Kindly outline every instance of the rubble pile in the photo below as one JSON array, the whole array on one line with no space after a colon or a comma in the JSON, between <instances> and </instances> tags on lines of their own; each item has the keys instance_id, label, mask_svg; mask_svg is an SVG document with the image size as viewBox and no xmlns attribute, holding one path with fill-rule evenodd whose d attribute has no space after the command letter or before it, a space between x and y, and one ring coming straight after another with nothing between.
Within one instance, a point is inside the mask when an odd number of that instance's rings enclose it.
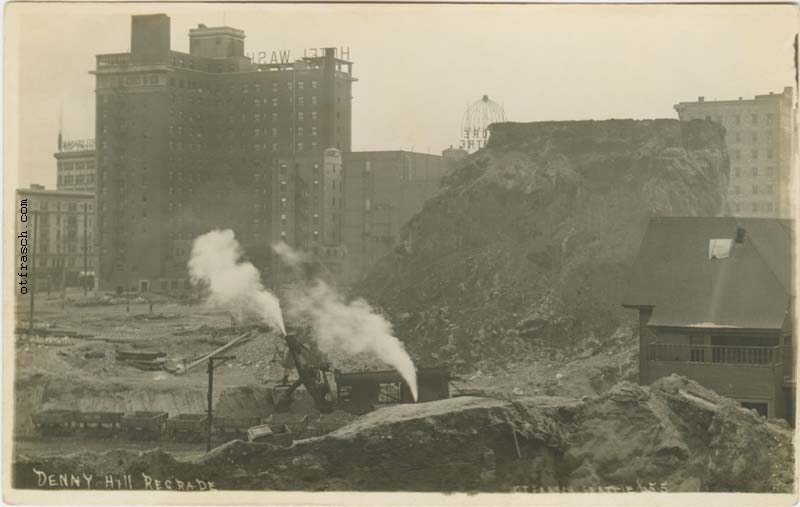
<instances>
[{"instance_id":1,"label":"rubble pile","mask_svg":"<svg viewBox=\"0 0 800 507\"><path fill-rule=\"evenodd\" d=\"M717 491L790 492L792 488L792 436L788 428L769 422L689 380L672 375L647 388L622 381L600 396L581 399L545 396L525 397L514 402L467 396L417 404L391 406L365 415L326 435L297 441L289 447L262 443L231 442L198 459L179 460L159 450L144 452L114 451L99 455L84 453L52 458L18 456L14 463L16 487L35 487L36 471L63 470L100 476L110 473L131 474L135 488L144 488L141 476L198 478L220 489L277 490L540 491Z\"/></svg>"},{"instance_id":2,"label":"rubble pile","mask_svg":"<svg viewBox=\"0 0 800 507\"><path fill-rule=\"evenodd\" d=\"M724 194L729 170L722 129L708 121L681 123L676 120L610 120L494 125L488 147L465 159L462 165L444 179L440 192L404 227L394 252L382 259L354 291L388 312L398 334L416 356L456 366L474 366L482 359L519 356L541 348L572 346L579 348L593 336L603 342L627 319L619 305L629 266L641 241L648 218L653 215L716 216L726 207Z\"/></svg>"}]
</instances>

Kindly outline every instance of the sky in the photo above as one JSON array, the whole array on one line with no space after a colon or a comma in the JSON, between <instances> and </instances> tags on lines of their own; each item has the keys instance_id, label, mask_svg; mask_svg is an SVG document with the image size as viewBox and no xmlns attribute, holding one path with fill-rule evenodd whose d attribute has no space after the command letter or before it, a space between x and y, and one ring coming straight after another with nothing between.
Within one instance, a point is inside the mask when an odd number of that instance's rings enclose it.
<instances>
[{"instance_id":1,"label":"sky","mask_svg":"<svg viewBox=\"0 0 800 507\"><path fill-rule=\"evenodd\" d=\"M90 74L97 54L129 51L131 14L166 13L171 17L172 49L188 52L188 30L201 22L209 26L227 25L246 31L245 52L291 50L292 59L301 57L304 47L349 47L356 82L353 87L353 150L410 150L435 153L458 143L464 110L484 94L502 105L510 122L623 118L675 118L674 104L706 96L706 100L746 98L794 85L792 42L798 26L798 10L790 5L625 5L437 5L137 4L7 3L6 8L5 43L5 112L6 185L15 187L38 183L54 189L56 176L55 152L60 118L65 139L94 138L94 78Z\"/></svg>"}]
</instances>

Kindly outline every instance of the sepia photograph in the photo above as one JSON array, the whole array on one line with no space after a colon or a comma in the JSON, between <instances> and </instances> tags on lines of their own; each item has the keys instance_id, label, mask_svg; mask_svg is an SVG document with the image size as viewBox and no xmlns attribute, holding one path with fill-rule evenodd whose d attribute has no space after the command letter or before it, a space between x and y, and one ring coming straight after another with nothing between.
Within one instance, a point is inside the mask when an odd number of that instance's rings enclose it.
<instances>
[{"instance_id":1,"label":"sepia photograph","mask_svg":"<svg viewBox=\"0 0 800 507\"><path fill-rule=\"evenodd\" d=\"M663 505L689 501L712 505L796 505L795 215L797 210L798 7L793 4L709 4L12 2L5 5L3 70L3 500L18 505L158 504L171 505Z\"/></svg>"}]
</instances>

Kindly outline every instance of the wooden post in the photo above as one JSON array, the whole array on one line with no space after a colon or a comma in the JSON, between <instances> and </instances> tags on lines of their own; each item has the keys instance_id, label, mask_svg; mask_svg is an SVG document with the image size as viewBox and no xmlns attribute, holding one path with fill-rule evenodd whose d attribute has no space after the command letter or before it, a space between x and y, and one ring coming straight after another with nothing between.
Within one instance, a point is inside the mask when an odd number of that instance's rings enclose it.
<instances>
[{"instance_id":1,"label":"wooden post","mask_svg":"<svg viewBox=\"0 0 800 507\"><path fill-rule=\"evenodd\" d=\"M207 433L206 452L211 451L211 440L213 416L213 380L214 358L209 356L208 363L208 381L207 402L208 406L207 411Z\"/></svg>"},{"instance_id":2,"label":"wooden post","mask_svg":"<svg viewBox=\"0 0 800 507\"><path fill-rule=\"evenodd\" d=\"M213 355L208 358L208 379L207 402L207 427L206 452L211 451L211 443L213 423L213 383L214 361L219 361L220 365L227 361L235 358L235 356L213 356Z\"/></svg>"},{"instance_id":3,"label":"wooden post","mask_svg":"<svg viewBox=\"0 0 800 507\"><path fill-rule=\"evenodd\" d=\"M84 238L84 252L83 267L84 265L82 282L83 290L84 295L87 295L88 289L87 285L88 283L88 203L84 203L84 227L83 232Z\"/></svg>"}]
</instances>

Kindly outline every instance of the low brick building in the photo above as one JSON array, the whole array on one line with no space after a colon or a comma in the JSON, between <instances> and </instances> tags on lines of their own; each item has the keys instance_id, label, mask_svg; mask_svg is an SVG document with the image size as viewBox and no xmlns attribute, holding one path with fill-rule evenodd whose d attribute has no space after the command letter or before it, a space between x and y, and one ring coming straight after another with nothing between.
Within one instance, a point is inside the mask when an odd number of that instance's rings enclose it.
<instances>
[{"instance_id":1,"label":"low brick building","mask_svg":"<svg viewBox=\"0 0 800 507\"><path fill-rule=\"evenodd\" d=\"M690 378L767 416L793 420L795 387L792 325L793 299L791 252L792 236L790 221L777 219L711 218L653 218L650 222L633 269L631 283L622 305L639 311L639 381L646 385L661 377L676 373Z\"/></svg>"}]
</instances>

